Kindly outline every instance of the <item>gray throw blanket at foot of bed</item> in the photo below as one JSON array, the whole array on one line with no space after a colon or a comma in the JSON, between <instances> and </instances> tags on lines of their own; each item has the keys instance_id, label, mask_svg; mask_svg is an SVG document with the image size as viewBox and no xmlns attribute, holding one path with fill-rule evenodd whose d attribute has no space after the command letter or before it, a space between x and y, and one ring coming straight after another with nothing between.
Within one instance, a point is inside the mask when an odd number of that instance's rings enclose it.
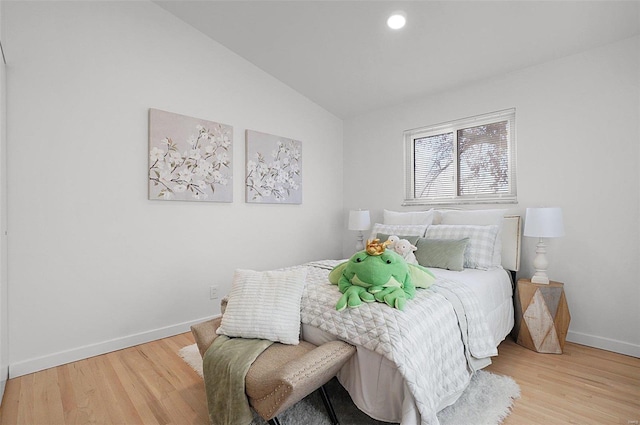
<instances>
[{"instance_id":1,"label":"gray throw blanket at foot of bed","mask_svg":"<svg viewBox=\"0 0 640 425\"><path fill-rule=\"evenodd\" d=\"M253 416L245 392L245 377L251 365L260 354L274 342L266 340L237 338L231 338L221 335L216 338L203 357L203 369L210 421L211 425L248 425L252 422Z\"/></svg>"}]
</instances>

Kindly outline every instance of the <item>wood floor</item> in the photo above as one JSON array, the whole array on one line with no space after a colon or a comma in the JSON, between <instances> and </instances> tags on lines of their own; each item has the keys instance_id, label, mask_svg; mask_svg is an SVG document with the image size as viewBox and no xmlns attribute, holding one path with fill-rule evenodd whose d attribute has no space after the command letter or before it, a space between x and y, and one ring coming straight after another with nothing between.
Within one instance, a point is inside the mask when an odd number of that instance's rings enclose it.
<instances>
[{"instance_id":1,"label":"wood floor","mask_svg":"<svg viewBox=\"0 0 640 425\"><path fill-rule=\"evenodd\" d=\"M508 339L499 346L499 355L486 370L496 373L513 377L521 388L521 398L516 402L512 413L502 425L539 424L582 424L605 425L614 424L635 425L640 423L640 359L566 342L563 355L549 354L540 354L520 346Z\"/></svg>"},{"instance_id":2,"label":"wood floor","mask_svg":"<svg viewBox=\"0 0 640 425\"><path fill-rule=\"evenodd\" d=\"M193 338L188 333L8 380L0 412L0 425L125 424L208 424L203 380L176 354L180 348L193 343ZM640 359L568 343L562 355L538 354L507 340L499 346L499 355L488 369L495 373L512 376L520 386L522 394L504 425L559 424L615 424L634 425L640 422Z\"/></svg>"}]
</instances>

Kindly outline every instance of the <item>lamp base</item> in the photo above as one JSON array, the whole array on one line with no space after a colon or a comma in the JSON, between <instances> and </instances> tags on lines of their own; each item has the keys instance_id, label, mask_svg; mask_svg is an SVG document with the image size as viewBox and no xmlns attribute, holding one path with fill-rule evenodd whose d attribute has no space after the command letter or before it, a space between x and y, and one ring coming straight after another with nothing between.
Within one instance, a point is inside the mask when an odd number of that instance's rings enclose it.
<instances>
[{"instance_id":1,"label":"lamp base","mask_svg":"<svg viewBox=\"0 0 640 425\"><path fill-rule=\"evenodd\" d=\"M549 280L546 271L548 266L548 262L546 258L546 245L541 237L536 248L536 255L533 262L534 269L536 270L534 274L531 279L531 283L542 284L549 284Z\"/></svg>"},{"instance_id":2,"label":"lamp base","mask_svg":"<svg viewBox=\"0 0 640 425\"><path fill-rule=\"evenodd\" d=\"M539 276L535 275L531 278L531 282L537 284L543 284L547 285L549 284L549 280L547 276Z\"/></svg>"},{"instance_id":3,"label":"lamp base","mask_svg":"<svg viewBox=\"0 0 640 425\"><path fill-rule=\"evenodd\" d=\"M364 249L364 236L362 231L359 231L356 246L356 251L358 252Z\"/></svg>"}]
</instances>

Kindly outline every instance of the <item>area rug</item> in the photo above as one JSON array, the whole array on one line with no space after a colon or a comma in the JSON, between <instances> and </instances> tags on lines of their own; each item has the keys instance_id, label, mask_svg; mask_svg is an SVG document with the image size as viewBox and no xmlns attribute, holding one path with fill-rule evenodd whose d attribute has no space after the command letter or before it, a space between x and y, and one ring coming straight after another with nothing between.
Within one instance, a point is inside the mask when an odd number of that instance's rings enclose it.
<instances>
[{"instance_id":1,"label":"area rug","mask_svg":"<svg viewBox=\"0 0 640 425\"><path fill-rule=\"evenodd\" d=\"M513 379L507 376L498 375L481 370L474 375L469 386L455 404L446 408L437 414L441 425L498 425L509 415L514 400L520 397L520 388ZM346 425L389 425L388 423L374 420L360 411L353 403L347 392L334 377L327 385L327 390L341 424ZM279 418L283 424L327 425L331 423L317 391L304 399L281 414ZM178 354L202 377L202 361L196 345L195 344L182 348ZM253 425L262 425L267 424L255 413Z\"/></svg>"}]
</instances>

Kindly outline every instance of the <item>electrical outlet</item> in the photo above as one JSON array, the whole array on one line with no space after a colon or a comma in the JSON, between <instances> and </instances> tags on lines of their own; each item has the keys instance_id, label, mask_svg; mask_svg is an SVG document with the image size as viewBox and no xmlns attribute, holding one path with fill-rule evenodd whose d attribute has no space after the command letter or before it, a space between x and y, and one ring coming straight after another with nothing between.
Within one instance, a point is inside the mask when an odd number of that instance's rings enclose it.
<instances>
[{"instance_id":1,"label":"electrical outlet","mask_svg":"<svg viewBox=\"0 0 640 425\"><path fill-rule=\"evenodd\" d=\"M210 299L217 299L218 297L218 290L217 286L210 286Z\"/></svg>"}]
</instances>

